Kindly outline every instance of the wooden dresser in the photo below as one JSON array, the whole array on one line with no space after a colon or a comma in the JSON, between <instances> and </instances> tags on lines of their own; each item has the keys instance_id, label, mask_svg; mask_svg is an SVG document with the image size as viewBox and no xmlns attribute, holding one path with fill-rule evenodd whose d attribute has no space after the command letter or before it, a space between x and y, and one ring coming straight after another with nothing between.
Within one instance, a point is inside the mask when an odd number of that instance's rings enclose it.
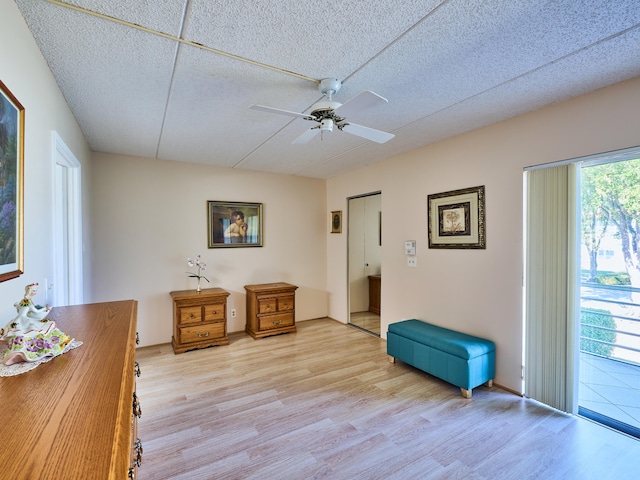
<instances>
[{"instance_id":1,"label":"wooden dresser","mask_svg":"<svg viewBox=\"0 0 640 480\"><path fill-rule=\"evenodd\" d=\"M173 299L174 325L173 329L172 346L175 354L181 353L195 349L219 345L228 345L228 341L226 317L226 302L230 293L220 288L204 289L199 293L194 290L176 291L170 293Z\"/></svg>"},{"instance_id":2,"label":"wooden dresser","mask_svg":"<svg viewBox=\"0 0 640 480\"><path fill-rule=\"evenodd\" d=\"M137 302L133 300L53 308L48 316L65 333L84 344L32 370L16 376L0 378L0 395L2 408L0 462L1 477L14 480L73 479L102 479L117 480L135 478L143 450L137 436L137 419L141 412L135 393L135 376L140 372L135 361L137 336Z\"/></svg>"},{"instance_id":3,"label":"wooden dresser","mask_svg":"<svg viewBox=\"0 0 640 480\"><path fill-rule=\"evenodd\" d=\"M381 275L374 275L368 276L369 284L369 311L373 313L380 314L381 306Z\"/></svg>"},{"instance_id":4,"label":"wooden dresser","mask_svg":"<svg viewBox=\"0 0 640 480\"><path fill-rule=\"evenodd\" d=\"M295 290L299 287L286 283L276 283L249 285L245 286L246 294L246 332L254 338L261 338L266 336L292 332L296 332L295 317Z\"/></svg>"}]
</instances>

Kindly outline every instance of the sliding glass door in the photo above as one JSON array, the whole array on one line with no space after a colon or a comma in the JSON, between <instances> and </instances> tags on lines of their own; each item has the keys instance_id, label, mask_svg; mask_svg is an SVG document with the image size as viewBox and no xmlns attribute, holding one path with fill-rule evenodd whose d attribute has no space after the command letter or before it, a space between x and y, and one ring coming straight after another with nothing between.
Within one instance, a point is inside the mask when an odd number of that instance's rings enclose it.
<instances>
[{"instance_id":1,"label":"sliding glass door","mask_svg":"<svg viewBox=\"0 0 640 480\"><path fill-rule=\"evenodd\" d=\"M579 413L640 438L640 158L628 159L597 158L582 164L581 175L582 243L580 257L581 272L580 311Z\"/></svg>"},{"instance_id":2,"label":"sliding glass door","mask_svg":"<svg viewBox=\"0 0 640 480\"><path fill-rule=\"evenodd\" d=\"M524 391L527 396L564 411L579 414L640 438L640 147L577 159L548 166L532 167L525 172L525 226Z\"/></svg>"}]
</instances>

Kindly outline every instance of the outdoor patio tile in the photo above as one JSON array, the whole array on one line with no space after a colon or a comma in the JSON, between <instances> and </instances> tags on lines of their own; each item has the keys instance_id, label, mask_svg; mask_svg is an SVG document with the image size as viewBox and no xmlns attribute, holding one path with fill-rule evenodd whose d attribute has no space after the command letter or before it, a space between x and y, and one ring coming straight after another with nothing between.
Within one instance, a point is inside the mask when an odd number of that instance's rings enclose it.
<instances>
[{"instance_id":1,"label":"outdoor patio tile","mask_svg":"<svg viewBox=\"0 0 640 480\"><path fill-rule=\"evenodd\" d=\"M579 405L583 407L634 427L640 429L640 366L603 358L583 353L580 357L580 376Z\"/></svg>"}]
</instances>

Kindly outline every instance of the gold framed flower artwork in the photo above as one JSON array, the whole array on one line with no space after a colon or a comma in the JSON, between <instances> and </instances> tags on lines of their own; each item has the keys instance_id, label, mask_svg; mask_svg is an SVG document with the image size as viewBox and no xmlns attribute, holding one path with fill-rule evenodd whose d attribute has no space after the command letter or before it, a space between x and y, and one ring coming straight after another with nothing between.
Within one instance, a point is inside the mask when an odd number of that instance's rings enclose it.
<instances>
[{"instance_id":1,"label":"gold framed flower artwork","mask_svg":"<svg viewBox=\"0 0 640 480\"><path fill-rule=\"evenodd\" d=\"M485 186L480 186L428 195L428 248L455 249L486 249L485 216Z\"/></svg>"},{"instance_id":2,"label":"gold framed flower artwork","mask_svg":"<svg viewBox=\"0 0 640 480\"><path fill-rule=\"evenodd\" d=\"M23 215L24 207L23 197L24 174L24 108L3 82L0 81L0 150L1 154L0 159L0 282L21 276L24 270L24 240L23 236L24 228L24 219Z\"/></svg>"}]
</instances>

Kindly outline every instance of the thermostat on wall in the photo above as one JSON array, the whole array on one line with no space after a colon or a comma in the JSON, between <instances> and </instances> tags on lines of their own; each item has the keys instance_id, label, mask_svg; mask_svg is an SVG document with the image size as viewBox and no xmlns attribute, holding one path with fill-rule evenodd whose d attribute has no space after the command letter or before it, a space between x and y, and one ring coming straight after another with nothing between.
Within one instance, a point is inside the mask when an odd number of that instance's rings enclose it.
<instances>
[{"instance_id":1,"label":"thermostat on wall","mask_svg":"<svg viewBox=\"0 0 640 480\"><path fill-rule=\"evenodd\" d=\"M414 240L410 241L405 241L405 254L408 255L416 255L416 242L417 241Z\"/></svg>"}]
</instances>

